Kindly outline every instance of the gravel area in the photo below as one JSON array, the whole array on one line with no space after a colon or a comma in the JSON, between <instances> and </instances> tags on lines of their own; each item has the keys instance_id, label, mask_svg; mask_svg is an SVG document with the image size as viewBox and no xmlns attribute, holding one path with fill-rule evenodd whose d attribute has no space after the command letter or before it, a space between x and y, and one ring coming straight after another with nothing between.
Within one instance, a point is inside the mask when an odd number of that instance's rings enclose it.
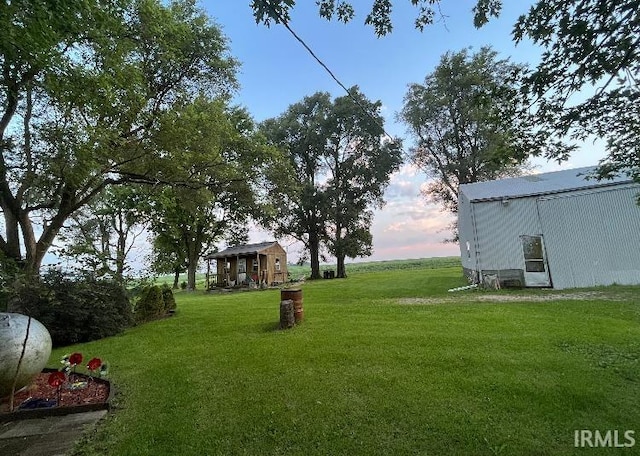
<instances>
[{"instance_id":1,"label":"gravel area","mask_svg":"<svg viewBox=\"0 0 640 456\"><path fill-rule=\"evenodd\" d=\"M574 300L578 301L599 299L597 300L611 300L626 301L630 300L630 296L599 291L585 291L561 293L549 291L549 293L543 292L539 292L527 294L521 293L517 294L509 293L497 293L493 292L489 293L481 292L452 294L446 297L422 298L403 298L396 301L400 304L405 305L430 305L465 302L492 303L517 302L541 302Z\"/></svg>"}]
</instances>

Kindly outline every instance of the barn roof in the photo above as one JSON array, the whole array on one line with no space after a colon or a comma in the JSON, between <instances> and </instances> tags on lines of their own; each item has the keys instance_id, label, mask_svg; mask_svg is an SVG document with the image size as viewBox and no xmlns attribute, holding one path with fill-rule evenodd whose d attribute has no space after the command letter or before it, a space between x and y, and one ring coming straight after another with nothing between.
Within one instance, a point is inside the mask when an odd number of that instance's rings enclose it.
<instances>
[{"instance_id":1,"label":"barn roof","mask_svg":"<svg viewBox=\"0 0 640 456\"><path fill-rule=\"evenodd\" d=\"M206 256L205 259L212 259L230 257L245 255L255 255L262 252L268 248L272 247L275 245L280 245L275 241L271 241L267 242L257 243L251 244L247 244L230 247L224 250Z\"/></svg>"},{"instance_id":2,"label":"barn roof","mask_svg":"<svg viewBox=\"0 0 640 456\"><path fill-rule=\"evenodd\" d=\"M508 198L518 198L558 193L586 189L604 187L632 182L632 178L625 176L618 176L610 180L603 180L599 181L588 176L597 168L592 166L538 174L534 174L497 180L460 185L460 193L465 195L471 201L487 201Z\"/></svg>"}]
</instances>

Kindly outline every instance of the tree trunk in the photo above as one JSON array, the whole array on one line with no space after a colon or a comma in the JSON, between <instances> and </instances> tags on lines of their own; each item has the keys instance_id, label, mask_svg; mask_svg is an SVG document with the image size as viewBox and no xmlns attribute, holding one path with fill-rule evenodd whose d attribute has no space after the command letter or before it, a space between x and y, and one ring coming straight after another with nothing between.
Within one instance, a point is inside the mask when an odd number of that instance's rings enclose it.
<instances>
[{"instance_id":1,"label":"tree trunk","mask_svg":"<svg viewBox=\"0 0 640 456\"><path fill-rule=\"evenodd\" d=\"M311 275L310 279L320 279L321 277L320 273L319 250L319 238L317 233L309 233L309 246L311 266Z\"/></svg>"},{"instance_id":2,"label":"tree trunk","mask_svg":"<svg viewBox=\"0 0 640 456\"><path fill-rule=\"evenodd\" d=\"M196 278L197 262L196 258L194 262L190 257L189 261L187 273L187 291L194 291L196 288Z\"/></svg>"},{"instance_id":3,"label":"tree trunk","mask_svg":"<svg viewBox=\"0 0 640 456\"><path fill-rule=\"evenodd\" d=\"M176 267L174 271L174 276L173 289L176 290L179 288L179 282L180 268L178 268Z\"/></svg>"},{"instance_id":4,"label":"tree trunk","mask_svg":"<svg viewBox=\"0 0 640 456\"><path fill-rule=\"evenodd\" d=\"M116 264L115 279L117 283L124 284L124 277L126 257L126 235L122 230L118 231L117 230L118 238L116 250Z\"/></svg>"},{"instance_id":5,"label":"tree trunk","mask_svg":"<svg viewBox=\"0 0 640 456\"><path fill-rule=\"evenodd\" d=\"M196 274L198 263L200 248L198 241L195 236L191 237L188 233L185 237L187 242L186 241L187 251L187 260L188 264L187 269L187 291L195 291L196 287Z\"/></svg>"},{"instance_id":6,"label":"tree trunk","mask_svg":"<svg viewBox=\"0 0 640 456\"><path fill-rule=\"evenodd\" d=\"M337 270L336 277L339 278L346 278L345 259L345 255L343 254L338 254L336 258L337 258Z\"/></svg>"},{"instance_id":7,"label":"tree trunk","mask_svg":"<svg viewBox=\"0 0 640 456\"><path fill-rule=\"evenodd\" d=\"M9 208L4 205L0 205L4 213L6 237L6 243L4 244L5 248L3 249L6 256L16 261L21 261L21 253L18 222L16 217L10 212Z\"/></svg>"},{"instance_id":8,"label":"tree trunk","mask_svg":"<svg viewBox=\"0 0 640 456\"><path fill-rule=\"evenodd\" d=\"M58 213L53 217L48 225L44 229L39 239L36 240L33 226L31 220L28 215L24 214L20 221L26 253L25 264L23 270L28 274L32 274L36 277L39 276L42 262L52 243L62 227L64 223L74 211L65 207L59 209Z\"/></svg>"}]
</instances>

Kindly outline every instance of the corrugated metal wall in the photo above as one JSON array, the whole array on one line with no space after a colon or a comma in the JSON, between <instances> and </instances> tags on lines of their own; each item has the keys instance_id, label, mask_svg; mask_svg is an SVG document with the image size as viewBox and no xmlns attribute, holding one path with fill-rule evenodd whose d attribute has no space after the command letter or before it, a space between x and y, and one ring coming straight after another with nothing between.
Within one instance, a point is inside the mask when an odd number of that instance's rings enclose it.
<instances>
[{"instance_id":1,"label":"corrugated metal wall","mask_svg":"<svg viewBox=\"0 0 640 456\"><path fill-rule=\"evenodd\" d=\"M640 187L636 185L627 185L622 187L539 198L538 202L549 266L554 288L565 288L617 284L640 284L640 207L635 203Z\"/></svg>"},{"instance_id":2,"label":"corrugated metal wall","mask_svg":"<svg viewBox=\"0 0 640 456\"><path fill-rule=\"evenodd\" d=\"M461 262L464 269L475 270L476 266L474 228L471 209L471 204L464 194L460 193L458 201L458 228Z\"/></svg>"},{"instance_id":3,"label":"corrugated metal wall","mask_svg":"<svg viewBox=\"0 0 640 456\"><path fill-rule=\"evenodd\" d=\"M530 198L517 199L501 201L493 201L474 203L473 208L477 230L478 250L477 254L480 260L481 270L524 269L524 264L522 246L519 236L524 234L529 235L541 234L542 229L539 222L535 200Z\"/></svg>"}]
</instances>

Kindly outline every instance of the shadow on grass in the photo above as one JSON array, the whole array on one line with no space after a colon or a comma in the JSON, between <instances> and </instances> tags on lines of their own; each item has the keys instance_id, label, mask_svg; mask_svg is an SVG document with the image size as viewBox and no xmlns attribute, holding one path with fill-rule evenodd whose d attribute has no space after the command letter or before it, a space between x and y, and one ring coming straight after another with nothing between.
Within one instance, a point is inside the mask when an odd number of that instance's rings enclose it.
<instances>
[{"instance_id":1,"label":"shadow on grass","mask_svg":"<svg viewBox=\"0 0 640 456\"><path fill-rule=\"evenodd\" d=\"M281 331L279 322L268 322L266 323L262 323L257 326L260 332L267 332L265 333L276 332Z\"/></svg>"}]
</instances>

